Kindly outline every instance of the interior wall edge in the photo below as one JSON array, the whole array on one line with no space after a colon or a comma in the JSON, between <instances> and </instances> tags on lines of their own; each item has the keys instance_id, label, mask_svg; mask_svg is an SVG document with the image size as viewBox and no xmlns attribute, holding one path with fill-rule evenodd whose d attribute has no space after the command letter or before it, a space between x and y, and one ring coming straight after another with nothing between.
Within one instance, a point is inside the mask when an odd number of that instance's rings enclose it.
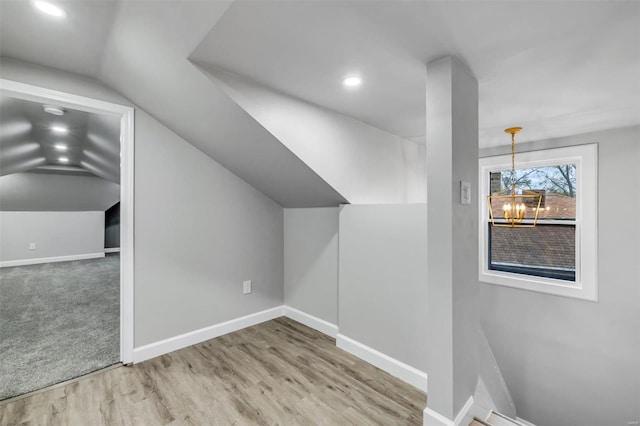
<instances>
[{"instance_id":1,"label":"interior wall edge","mask_svg":"<svg viewBox=\"0 0 640 426\"><path fill-rule=\"evenodd\" d=\"M338 325L329 322L292 307L285 305L283 306L284 312L284 316L294 320L318 331L333 338L337 337L339 330Z\"/></svg>"}]
</instances>

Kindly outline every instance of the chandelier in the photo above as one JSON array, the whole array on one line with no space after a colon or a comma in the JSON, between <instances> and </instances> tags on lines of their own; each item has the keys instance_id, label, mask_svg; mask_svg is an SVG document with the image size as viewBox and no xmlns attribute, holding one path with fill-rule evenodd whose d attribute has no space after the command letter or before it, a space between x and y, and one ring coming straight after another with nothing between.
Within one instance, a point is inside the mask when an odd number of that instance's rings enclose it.
<instances>
[{"instance_id":1,"label":"chandelier","mask_svg":"<svg viewBox=\"0 0 640 426\"><path fill-rule=\"evenodd\" d=\"M521 126L505 129L505 133L511 134L511 141L512 165L510 179L510 186L499 192L493 193L487 197L488 204L492 226L503 227L535 227L537 222L538 216L542 201L544 195L539 192L516 187L515 158L515 134L522 130ZM530 207L532 213L527 217L527 212Z\"/></svg>"}]
</instances>

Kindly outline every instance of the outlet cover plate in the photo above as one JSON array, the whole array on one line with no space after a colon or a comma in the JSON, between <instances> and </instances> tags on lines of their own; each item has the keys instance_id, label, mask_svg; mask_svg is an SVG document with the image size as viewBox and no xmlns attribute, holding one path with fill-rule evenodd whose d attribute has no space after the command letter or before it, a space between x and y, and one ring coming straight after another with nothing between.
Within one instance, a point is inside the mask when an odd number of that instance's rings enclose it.
<instances>
[{"instance_id":1,"label":"outlet cover plate","mask_svg":"<svg viewBox=\"0 0 640 426\"><path fill-rule=\"evenodd\" d=\"M460 183L460 204L465 205L470 205L471 203L471 186L470 182L462 181Z\"/></svg>"},{"instance_id":2,"label":"outlet cover plate","mask_svg":"<svg viewBox=\"0 0 640 426\"><path fill-rule=\"evenodd\" d=\"M252 281L250 280L248 280L243 282L243 294L250 294L252 291Z\"/></svg>"}]
</instances>

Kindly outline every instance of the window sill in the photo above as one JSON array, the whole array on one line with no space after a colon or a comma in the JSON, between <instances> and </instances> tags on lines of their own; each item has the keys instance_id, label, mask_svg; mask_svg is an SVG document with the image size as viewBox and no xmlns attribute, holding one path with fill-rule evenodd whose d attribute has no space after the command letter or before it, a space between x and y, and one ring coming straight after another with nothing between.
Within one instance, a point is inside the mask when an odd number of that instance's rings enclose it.
<instances>
[{"instance_id":1,"label":"window sill","mask_svg":"<svg viewBox=\"0 0 640 426\"><path fill-rule=\"evenodd\" d=\"M480 282L487 284L496 285L535 292L596 302L598 301L597 288L595 278L576 282L556 279L524 275L492 270L485 270L480 273L479 278Z\"/></svg>"}]
</instances>

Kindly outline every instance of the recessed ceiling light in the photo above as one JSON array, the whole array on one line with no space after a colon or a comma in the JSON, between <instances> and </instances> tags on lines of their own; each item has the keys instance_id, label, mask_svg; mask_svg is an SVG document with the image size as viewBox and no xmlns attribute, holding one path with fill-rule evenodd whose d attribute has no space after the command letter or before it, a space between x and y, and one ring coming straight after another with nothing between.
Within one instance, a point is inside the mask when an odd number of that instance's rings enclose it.
<instances>
[{"instance_id":1,"label":"recessed ceiling light","mask_svg":"<svg viewBox=\"0 0 640 426\"><path fill-rule=\"evenodd\" d=\"M58 133L64 134L68 133L68 129L66 126L56 125L55 126L51 126L50 128L53 132Z\"/></svg>"},{"instance_id":2,"label":"recessed ceiling light","mask_svg":"<svg viewBox=\"0 0 640 426\"><path fill-rule=\"evenodd\" d=\"M57 116L61 116L65 113L65 109L64 108L50 105L43 105L43 108L46 113L52 114Z\"/></svg>"},{"instance_id":3,"label":"recessed ceiling light","mask_svg":"<svg viewBox=\"0 0 640 426\"><path fill-rule=\"evenodd\" d=\"M33 0L32 5L40 11L48 15L53 16L58 18L62 18L66 17L66 12L60 7L46 1L40 0Z\"/></svg>"},{"instance_id":4,"label":"recessed ceiling light","mask_svg":"<svg viewBox=\"0 0 640 426\"><path fill-rule=\"evenodd\" d=\"M67 151L68 147L66 145L62 144L55 144L53 148L59 151Z\"/></svg>"},{"instance_id":5,"label":"recessed ceiling light","mask_svg":"<svg viewBox=\"0 0 640 426\"><path fill-rule=\"evenodd\" d=\"M347 77L343 79L343 82L342 82L345 87L357 87L361 85L362 83L362 78L359 76L352 75Z\"/></svg>"},{"instance_id":6,"label":"recessed ceiling light","mask_svg":"<svg viewBox=\"0 0 640 426\"><path fill-rule=\"evenodd\" d=\"M66 163L69 162L69 158L67 157L60 157L59 156L58 161L62 163Z\"/></svg>"}]
</instances>

